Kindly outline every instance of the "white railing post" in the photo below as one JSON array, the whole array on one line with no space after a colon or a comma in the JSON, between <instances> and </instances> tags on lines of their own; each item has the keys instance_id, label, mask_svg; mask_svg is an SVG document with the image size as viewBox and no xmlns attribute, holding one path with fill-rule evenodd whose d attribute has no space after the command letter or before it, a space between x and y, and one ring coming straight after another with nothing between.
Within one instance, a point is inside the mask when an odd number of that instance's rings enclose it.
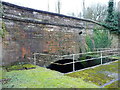
<instances>
[{"instance_id":1,"label":"white railing post","mask_svg":"<svg viewBox=\"0 0 120 90\"><path fill-rule=\"evenodd\" d=\"M34 52L34 65L36 65L36 54Z\"/></svg>"},{"instance_id":2,"label":"white railing post","mask_svg":"<svg viewBox=\"0 0 120 90\"><path fill-rule=\"evenodd\" d=\"M75 55L73 53L73 73L75 70L75 60L74 62L75 58Z\"/></svg>"},{"instance_id":3,"label":"white railing post","mask_svg":"<svg viewBox=\"0 0 120 90\"><path fill-rule=\"evenodd\" d=\"M102 56L103 58L102 54L102 50L101 53L101 65L102 63Z\"/></svg>"}]
</instances>

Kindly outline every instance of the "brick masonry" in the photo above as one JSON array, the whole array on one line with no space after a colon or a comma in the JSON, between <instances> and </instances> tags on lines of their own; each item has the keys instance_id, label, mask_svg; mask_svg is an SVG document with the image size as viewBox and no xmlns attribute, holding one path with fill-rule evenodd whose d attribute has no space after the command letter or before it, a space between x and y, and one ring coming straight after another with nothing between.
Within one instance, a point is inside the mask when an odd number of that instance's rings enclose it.
<instances>
[{"instance_id":1,"label":"brick masonry","mask_svg":"<svg viewBox=\"0 0 120 90\"><path fill-rule=\"evenodd\" d=\"M94 26L94 24L89 22L87 22L82 19L71 17L59 14L48 12L22 7L15 5L3 2L2 9L3 7L3 18L5 13L7 15L15 16L23 18L29 18L34 20L38 20L42 22L49 23L59 24L66 25L70 25L76 27L82 27L80 28L76 28L59 26L51 25L39 24L22 22L11 20L3 19L2 23L3 22L5 26L6 32L5 36L2 41L2 47L0 47L0 48L2 52L2 64L4 65L12 63L10 62L21 61L28 61L32 63L33 63L33 54L36 53L42 53L46 54L45 56L39 55L38 56L40 57L37 57L37 65L44 66L44 65L47 66L51 63L49 62L53 62L58 59L53 55L64 55L68 54L79 53L80 51L80 44L82 48L82 46L86 45L83 43L79 44L81 39L84 43L84 33L85 34L87 29L89 29L87 32L93 28ZM82 35L79 35L80 30L81 31L83 32ZM83 51L84 51L83 47L82 50Z\"/></svg>"}]
</instances>

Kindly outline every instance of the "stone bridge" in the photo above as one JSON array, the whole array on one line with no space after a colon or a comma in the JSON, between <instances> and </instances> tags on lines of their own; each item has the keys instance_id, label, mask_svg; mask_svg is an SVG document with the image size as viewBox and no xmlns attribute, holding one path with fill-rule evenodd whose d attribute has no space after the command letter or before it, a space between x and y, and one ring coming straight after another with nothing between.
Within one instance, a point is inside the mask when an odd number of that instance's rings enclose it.
<instances>
[{"instance_id":1,"label":"stone bridge","mask_svg":"<svg viewBox=\"0 0 120 90\"><path fill-rule=\"evenodd\" d=\"M33 62L33 58L34 58L33 54L36 53L40 53L45 54L47 55L37 55L37 64L41 66L48 65L56 59L54 59L56 55L66 55L75 53L84 52L83 48L86 44L85 43L84 37L87 33L91 33L92 35L92 30L95 26L99 26L100 28L100 24L94 21L85 19L78 18L50 12L38 10L33 9L15 5L6 2L2 2L2 13L1 17L2 21L1 23L3 32L0 45L2 50L0 50L2 54L1 58L2 58L2 65L9 64L12 62L19 61L26 61Z\"/></svg>"}]
</instances>

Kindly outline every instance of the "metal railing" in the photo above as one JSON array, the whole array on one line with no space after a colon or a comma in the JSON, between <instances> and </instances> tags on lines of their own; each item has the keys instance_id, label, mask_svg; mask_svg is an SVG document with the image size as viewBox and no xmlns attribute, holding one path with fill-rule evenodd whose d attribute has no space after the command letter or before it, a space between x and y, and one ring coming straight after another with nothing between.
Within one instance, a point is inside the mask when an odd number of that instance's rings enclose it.
<instances>
[{"instance_id":1,"label":"metal railing","mask_svg":"<svg viewBox=\"0 0 120 90\"><path fill-rule=\"evenodd\" d=\"M119 54L119 51L120 49L119 48L116 48L116 49L111 49L112 50L94 51L95 52L77 53L77 54L63 55L63 56L58 56L58 55L55 56L63 58L63 57L67 57L68 56L72 57L72 59L73 61L68 63L64 63L65 64L55 63L55 62L51 62L51 64L56 64L56 65L68 65L68 64L73 64L73 73L75 71L75 63L78 63L78 62L85 62L85 61L96 60L96 59L100 59L101 62L101 65L103 64L103 58L111 57L111 56L120 56ZM80 55L89 55L89 54L94 54L95 55L95 54L100 56L94 57L94 58L90 58L90 59L84 59L84 60L76 60L76 56L79 57ZM37 59L36 59L36 55L39 54L41 55L41 54L44 55L44 54L41 53L34 53L34 63L36 65L36 61ZM45 55L47 55L45 54Z\"/></svg>"}]
</instances>

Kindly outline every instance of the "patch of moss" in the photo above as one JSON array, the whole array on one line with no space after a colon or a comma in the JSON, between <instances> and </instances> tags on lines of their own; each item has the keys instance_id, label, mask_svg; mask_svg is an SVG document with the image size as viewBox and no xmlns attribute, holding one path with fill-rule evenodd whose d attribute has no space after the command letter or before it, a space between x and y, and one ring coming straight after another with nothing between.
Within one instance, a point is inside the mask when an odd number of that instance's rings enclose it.
<instances>
[{"instance_id":1,"label":"patch of moss","mask_svg":"<svg viewBox=\"0 0 120 90\"><path fill-rule=\"evenodd\" d=\"M120 56L111 56L110 59L116 59L120 60Z\"/></svg>"},{"instance_id":2,"label":"patch of moss","mask_svg":"<svg viewBox=\"0 0 120 90\"><path fill-rule=\"evenodd\" d=\"M2 68L0 68L0 79L2 79Z\"/></svg>"},{"instance_id":3,"label":"patch of moss","mask_svg":"<svg viewBox=\"0 0 120 90\"><path fill-rule=\"evenodd\" d=\"M16 65L8 66L6 67L7 71L16 70L31 69L34 68L38 67L36 65L28 64L18 64L20 65Z\"/></svg>"},{"instance_id":4,"label":"patch of moss","mask_svg":"<svg viewBox=\"0 0 120 90\"><path fill-rule=\"evenodd\" d=\"M100 55L98 54L88 54L90 55L86 55L88 56L96 58L96 57L100 57Z\"/></svg>"},{"instance_id":5,"label":"patch of moss","mask_svg":"<svg viewBox=\"0 0 120 90\"><path fill-rule=\"evenodd\" d=\"M6 72L6 69L5 71L4 67L0 67L0 81L2 79L6 79L6 77L4 77L4 76Z\"/></svg>"},{"instance_id":6,"label":"patch of moss","mask_svg":"<svg viewBox=\"0 0 120 90\"><path fill-rule=\"evenodd\" d=\"M85 60L87 58L85 57L87 56L83 55L78 59L81 60Z\"/></svg>"},{"instance_id":7,"label":"patch of moss","mask_svg":"<svg viewBox=\"0 0 120 90\"><path fill-rule=\"evenodd\" d=\"M119 81L115 81L117 82L114 82L111 84L104 87L105 88L116 88L120 87Z\"/></svg>"},{"instance_id":8,"label":"patch of moss","mask_svg":"<svg viewBox=\"0 0 120 90\"><path fill-rule=\"evenodd\" d=\"M3 83L3 88L96 88L99 87L91 83L86 82L81 79L74 78L67 76L65 76L61 73L54 71L41 67L37 67L36 69L23 70L7 72L5 76L6 76L6 77L11 79L8 83L4 84Z\"/></svg>"},{"instance_id":9,"label":"patch of moss","mask_svg":"<svg viewBox=\"0 0 120 90\"><path fill-rule=\"evenodd\" d=\"M84 81L91 82L95 84L100 86L105 84L106 83L111 81L112 80L116 79L117 78L118 70L118 61L114 62L110 64L103 65L93 68L88 69L81 71L68 74L65 75L77 78L80 78L84 80Z\"/></svg>"},{"instance_id":10,"label":"patch of moss","mask_svg":"<svg viewBox=\"0 0 120 90\"><path fill-rule=\"evenodd\" d=\"M0 37L4 38L5 36L8 32L6 31L6 27L4 22L2 22L2 29L0 31Z\"/></svg>"}]
</instances>

